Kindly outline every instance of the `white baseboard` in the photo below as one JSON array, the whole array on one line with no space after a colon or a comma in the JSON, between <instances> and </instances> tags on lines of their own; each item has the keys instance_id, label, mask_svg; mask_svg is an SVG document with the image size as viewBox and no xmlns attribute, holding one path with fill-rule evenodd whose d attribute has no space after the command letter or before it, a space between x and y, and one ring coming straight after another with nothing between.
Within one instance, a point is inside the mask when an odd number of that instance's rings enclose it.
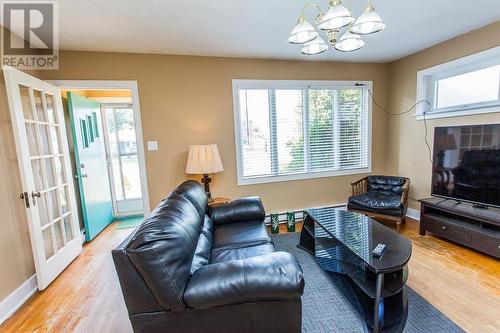
<instances>
[{"instance_id":1,"label":"white baseboard","mask_svg":"<svg viewBox=\"0 0 500 333\"><path fill-rule=\"evenodd\" d=\"M12 293L0 302L0 324L1 324L16 312L38 289L36 275L33 275Z\"/></svg>"},{"instance_id":2,"label":"white baseboard","mask_svg":"<svg viewBox=\"0 0 500 333\"><path fill-rule=\"evenodd\" d=\"M420 221L420 211L415 209L409 208L407 210L406 216L418 221Z\"/></svg>"}]
</instances>

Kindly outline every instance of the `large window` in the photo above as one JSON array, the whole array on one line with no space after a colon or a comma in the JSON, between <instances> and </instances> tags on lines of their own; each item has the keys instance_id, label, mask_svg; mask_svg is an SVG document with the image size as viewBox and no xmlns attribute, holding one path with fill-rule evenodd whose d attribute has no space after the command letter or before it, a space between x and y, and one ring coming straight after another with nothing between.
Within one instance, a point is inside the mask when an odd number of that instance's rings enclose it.
<instances>
[{"instance_id":1,"label":"large window","mask_svg":"<svg viewBox=\"0 0 500 333\"><path fill-rule=\"evenodd\" d=\"M498 47L417 72L417 100L428 100L431 107L420 105L416 115L422 118L424 110L428 118L459 116L470 114L493 112L500 112L500 47Z\"/></svg>"},{"instance_id":2,"label":"large window","mask_svg":"<svg viewBox=\"0 0 500 333\"><path fill-rule=\"evenodd\" d=\"M272 81L234 80L233 85L238 175L238 184L250 184L358 173L370 172L370 155L371 101L368 89L371 89L371 82L317 81Z\"/></svg>"}]
</instances>

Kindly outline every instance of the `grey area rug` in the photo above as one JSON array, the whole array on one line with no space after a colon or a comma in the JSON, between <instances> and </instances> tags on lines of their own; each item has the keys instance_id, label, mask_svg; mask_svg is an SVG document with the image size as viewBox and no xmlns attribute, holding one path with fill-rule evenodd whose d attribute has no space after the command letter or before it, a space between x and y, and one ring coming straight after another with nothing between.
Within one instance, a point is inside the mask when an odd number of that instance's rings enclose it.
<instances>
[{"instance_id":1,"label":"grey area rug","mask_svg":"<svg viewBox=\"0 0 500 333\"><path fill-rule=\"evenodd\" d=\"M335 274L329 273L321 269L311 254L297 248L299 233L291 233L271 236L277 250L289 252L297 258L304 272L305 284L304 294L302 298L303 308L303 315L302 332L306 333L355 332L362 332L366 331L364 318L359 313L339 287L341 284L335 282ZM410 288L406 286L407 290L409 311L404 333L425 332L464 332L461 328Z\"/></svg>"}]
</instances>

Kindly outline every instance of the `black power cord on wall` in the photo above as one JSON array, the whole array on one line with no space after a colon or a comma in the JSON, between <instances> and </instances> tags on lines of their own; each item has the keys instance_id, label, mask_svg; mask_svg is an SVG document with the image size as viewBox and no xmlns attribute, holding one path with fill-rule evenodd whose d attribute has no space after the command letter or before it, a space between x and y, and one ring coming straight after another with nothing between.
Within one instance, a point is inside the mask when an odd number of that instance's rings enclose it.
<instances>
[{"instance_id":1,"label":"black power cord on wall","mask_svg":"<svg viewBox=\"0 0 500 333\"><path fill-rule=\"evenodd\" d=\"M426 115L432 108L432 106L430 102L426 100L422 100L418 101L412 106L407 110L399 113L395 113L388 111L378 104L373 95L370 89L367 90L372 100L376 107L385 113L391 116L400 116L408 113L415 109L418 105L422 104L426 104L426 109L422 113L424 125L425 130L424 141L427 147L428 151L429 160L431 165L433 164L432 154L432 150L429 143L427 138L428 136L428 129ZM366 86L366 84L360 83L356 83L355 86Z\"/></svg>"}]
</instances>

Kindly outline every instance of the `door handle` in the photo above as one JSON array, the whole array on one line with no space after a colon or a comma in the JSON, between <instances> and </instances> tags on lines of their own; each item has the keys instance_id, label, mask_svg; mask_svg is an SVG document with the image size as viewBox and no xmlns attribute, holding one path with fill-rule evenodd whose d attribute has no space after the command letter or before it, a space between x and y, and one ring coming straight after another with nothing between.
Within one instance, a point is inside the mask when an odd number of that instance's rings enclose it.
<instances>
[{"instance_id":1,"label":"door handle","mask_svg":"<svg viewBox=\"0 0 500 333\"><path fill-rule=\"evenodd\" d=\"M28 197L28 193L26 192L24 192L20 194L20 198L24 200L25 202L25 204L26 208L30 208L29 198Z\"/></svg>"},{"instance_id":2,"label":"door handle","mask_svg":"<svg viewBox=\"0 0 500 333\"><path fill-rule=\"evenodd\" d=\"M83 178L87 178L88 176L88 174L83 174L79 177ZM75 178L78 179L79 178L78 174L75 174Z\"/></svg>"},{"instance_id":3,"label":"door handle","mask_svg":"<svg viewBox=\"0 0 500 333\"><path fill-rule=\"evenodd\" d=\"M33 202L33 206L36 206L36 198L40 198L41 197L41 193L39 192L35 192L33 190L31 194Z\"/></svg>"}]
</instances>

